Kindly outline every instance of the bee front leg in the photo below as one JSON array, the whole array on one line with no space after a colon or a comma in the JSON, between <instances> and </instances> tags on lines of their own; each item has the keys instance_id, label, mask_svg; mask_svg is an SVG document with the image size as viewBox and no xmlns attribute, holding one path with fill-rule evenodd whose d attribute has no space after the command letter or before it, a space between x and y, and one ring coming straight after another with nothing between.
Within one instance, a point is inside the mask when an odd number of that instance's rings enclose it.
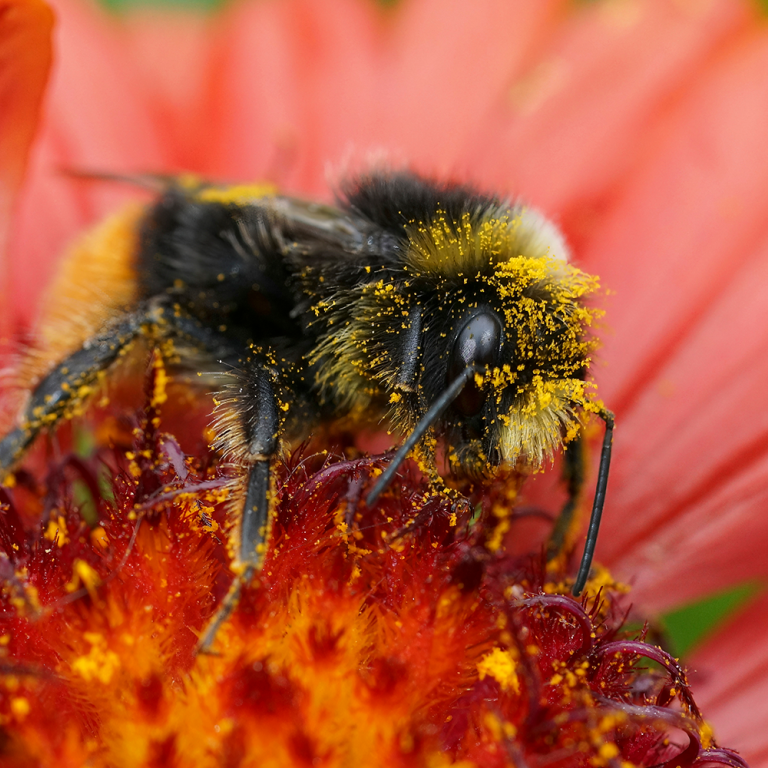
<instances>
[{"instance_id":1,"label":"bee front leg","mask_svg":"<svg viewBox=\"0 0 768 768\"><path fill-rule=\"evenodd\" d=\"M243 585L249 583L261 568L268 545L273 513L273 494L271 486L271 463L278 450L283 424L283 413L275 392L276 373L264 365L257 365L236 374L236 384L231 385L221 399L215 428L218 433L216 445L248 468L244 499L236 528L235 558L232 566L235 576L233 584L199 640L197 648L198 653L209 653L220 628L233 612L240 598Z\"/></svg>"},{"instance_id":2,"label":"bee front leg","mask_svg":"<svg viewBox=\"0 0 768 768\"><path fill-rule=\"evenodd\" d=\"M583 438L580 436L567 445L564 455L563 475L567 485L569 497L554 527L548 546L548 558L550 563L564 553L569 543L568 539L573 527L574 515L585 480L586 466L586 450ZM597 481L585 546L578 572L572 590L574 597L580 596L588 580L604 506L611 460L614 426L615 419L613 413L602 407L596 412L605 424Z\"/></svg>"}]
</instances>

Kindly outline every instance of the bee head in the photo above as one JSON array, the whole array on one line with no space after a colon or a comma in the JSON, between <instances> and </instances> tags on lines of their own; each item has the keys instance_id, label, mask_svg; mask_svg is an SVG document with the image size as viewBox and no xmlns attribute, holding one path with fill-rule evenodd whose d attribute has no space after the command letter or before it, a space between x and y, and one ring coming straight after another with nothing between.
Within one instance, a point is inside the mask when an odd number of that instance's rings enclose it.
<instances>
[{"instance_id":1,"label":"bee head","mask_svg":"<svg viewBox=\"0 0 768 768\"><path fill-rule=\"evenodd\" d=\"M590 390L585 378L594 344L589 328L598 312L585 303L598 281L569 264L567 248L559 230L535 210L456 187L424 186L423 182L405 181L406 193L396 197L403 180L378 177L360 184L349 198L353 214L365 217L358 226L373 233L360 239L364 242L385 243L382 232L392 239L374 263L371 259L342 290L321 297L317 288L310 289L319 299L313 307L317 323L324 326L313 359L320 398L354 413L381 413L381 405L388 405L390 421L401 433L443 437L453 468L465 474L484 474L503 464L536 467L579 432L582 411L590 409Z\"/></svg>"},{"instance_id":2,"label":"bee head","mask_svg":"<svg viewBox=\"0 0 768 768\"><path fill-rule=\"evenodd\" d=\"M588 331L597 312L584 302L597 286L597 281L568 263L566 246L557 230L534 210L498 205L450 221L440 210L429 223L418 222L410 227L406 266L411 306L421 306L420 368L414 395L397 400L394 417L407 430L419 422L426 410L468 367L474 371L434 427L444 437L453 468L465 474L485 474L502 464L539 467L555 450L578 434L583 407L588 406L590 391L585 379L595 341Z\"/></svg>"}]
</instances>

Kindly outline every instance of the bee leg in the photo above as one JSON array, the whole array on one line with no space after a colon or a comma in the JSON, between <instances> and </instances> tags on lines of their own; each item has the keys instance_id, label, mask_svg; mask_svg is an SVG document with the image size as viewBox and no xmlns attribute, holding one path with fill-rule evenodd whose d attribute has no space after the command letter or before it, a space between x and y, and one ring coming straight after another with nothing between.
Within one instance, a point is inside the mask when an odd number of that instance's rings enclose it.
<instances>
[{"instance_id":1,"label":"bee leg","mask_svg":"<svg viewBox=\"0 0 768 768\"><path fill-rule=\"evenodd\" d=\"M61 421L72 417L92 394L107 370L126 353L140 336L184 339L214 355L232 354L222 346L220 338L196 321L164 305L162 300L151 300L140 305L133 311L121 316L67 357L42 378L35 388L17 426L0 441L0 480L19 461L42 430L54 427Z\"/></svg>"},{"instance_id":2,"label":"bee leg","mask_svg":"<svg viewBox=\"0 0 768 768\"><path fill-rule=\"evenodd\" d=\"M22 456L43 429L55 426L58 422L71 416L93 391L101 375L129 348L141 332L142 325L146 320L145 314L137 312L124 316L101 333L85 342L83 346L63 360L37 384L16 427L0 441L0 474L5 475Z\"/></svg>"},{"instance_id":3,"label":"bee leg","mask_svg":"<svg viewBox=\"0 0 768 768\"><path fill-rule=\"evenodd\" d=\"M589 576L601 521L607 488L611 459L615 418L613 413L602 407L597 413L605 424L605 429L601 451L595 494L583 553L579 568L572 590L574 597L580 596L583 591Z\"/></svg>"},{"instance_id":4,"label":"bee leg","mask_svg":"<svg viewBox=\"0 0 768 768\"><path fill-rule=\"evenodd\" d=\"M551 561L558 557L565 549L585 480L586 462L586 456L584 440L578 435L565 446L563 457L562 476L568 495L567 499L556 521L547 545L547 560Z\"/></svg>"},{"instance_id":5,"label":"bee leg","mask_svg":"<svg viewBox=\"0 0 768 768\"><path fill-rule=\"evenodd\" d=\"M577 598L582 593L588 579L595 549L604 505L611 459L614 425L614 414L602 407L596 414L604 421L605 426L597 481L585 546L577 575L571 593ZM582 438L578 437L567 445L564 453L563 476L566 482L569 497L556 523L549 541L547 551L548 560L551 561L558 557L566 548L580 494L584 484L586 464L586 449Z\"/></svg>"},{"instance_id":6,"label":"bee leg","mask_svg":"<svg viewBox=\"0 0 768 768\"><path fill-rule=\"evenodd\" d=\"M243 585L249 583L262 566L268 543L272 519L271 463L278 450L283 418L274 389L272 372L264 366L257 365L239 377L238 386L231 389L232 395L223 397L222 404L226 410L220 415L219 423L222 433L219 442L221 446L234 452L248 465L248 476L244 502L237 530L238 537L235 560L232 567L236 575L229 591L203 633L197 645L197 653L210 653L219 629L232 613L239 601ZM231 441L241 441L241 445L227 445Z\"/></svg>"},{"instance_id":7,"label":"bee leg","mask_svg":"<svg viewBox=\"0 0 768 768\"><path fill-rule=\"evenodd\" d=\"M270 467L268 461L258 461L253 465L249 474L244 506L239 526L240 530L237 560L233 564L235 577L229 590L206 627L197 644L197 653L210 654L218 632L231 615L239 602L244 584L250 583L256 573L260 570L270 527L269 500L269 487Z\"/></svg>"}]
</instances>

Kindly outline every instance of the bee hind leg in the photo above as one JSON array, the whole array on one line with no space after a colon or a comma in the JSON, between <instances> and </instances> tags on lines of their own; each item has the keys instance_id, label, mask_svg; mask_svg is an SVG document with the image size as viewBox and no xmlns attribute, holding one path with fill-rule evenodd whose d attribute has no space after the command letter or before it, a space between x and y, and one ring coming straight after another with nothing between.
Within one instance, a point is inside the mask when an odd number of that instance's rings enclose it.
<instances>
[{"instance_id":1,"label":"bee hind leg","mask_svg":"<svg viewBox=\"0 0 768 768\"><path fill-rule=\"evenodd\" d=\"M219 335L206 328L198 321L165 304L160 297L140 303L135 309L118 317L60 362L40 380L34 389L16 427L0 441L0 480L8 474L43 430L53 428L62 421L71 418L80 410L97 388L101 380L117 360L126 354L140 336L150 338L155 343L162 339L179 339L205 351L211 358L231 355L232 351Z\"/></svg>"},{"instance_id":2,"label":"bee hind leg","mask_svg":"<svg viewBox=\"0 0 768 768\"><path fill-rule=\"evenodd\" d=\"M5 476L23 456L42 430L54 427L61 421L71 417L92 393L101 376L133 343L139 334L146 319L144 312L137 311L123 316L59 363L41 379L33 391L16 427L0 441L0 476Z\"/></svg>"}]
</instances>

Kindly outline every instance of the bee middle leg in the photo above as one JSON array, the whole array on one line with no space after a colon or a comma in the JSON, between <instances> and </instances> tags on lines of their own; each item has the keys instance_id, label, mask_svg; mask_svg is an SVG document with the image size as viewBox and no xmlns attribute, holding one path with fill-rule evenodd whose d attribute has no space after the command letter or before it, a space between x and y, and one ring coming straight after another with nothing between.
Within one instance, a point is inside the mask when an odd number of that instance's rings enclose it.
<instances>
[{"instance_id":1,"label":"bee middle leg","mask_svg":"<svg viewBox=\"0 0 768 768\"><path fill-rule=\"evenodd\" d=\"M223 397L218 423L219 435L217 443L225 452L233 453L248 470L243 505L236 530L237 540L233 565L235 578L230 589L200 638L197 647L197 653L210 653L219 630L233 612L240 598L243 585L249 583L261 568L268 545L273 513L273 493L271 485L273 459L277 453L283 424L282 412L275 390L275 373L266 366L257 364L237 375L238 385L230 388L230 394Z\"/></svg>"},{"instance_id":2,"label":"bee middle leg","mask_svg":"<svg viewBox=\"0 0 768 768\"><path fill-rule=\"evenodd\" d=\"M556 521L547 545L547 560L550 561L558 557L564 550L568 543L568 537L574 522L574 518L580 499L585 480L586 461L584 440L580 436L575 438L565 446L563 457L562 476L568 495L567 499Z\"/></svg>"}]
</instances>

